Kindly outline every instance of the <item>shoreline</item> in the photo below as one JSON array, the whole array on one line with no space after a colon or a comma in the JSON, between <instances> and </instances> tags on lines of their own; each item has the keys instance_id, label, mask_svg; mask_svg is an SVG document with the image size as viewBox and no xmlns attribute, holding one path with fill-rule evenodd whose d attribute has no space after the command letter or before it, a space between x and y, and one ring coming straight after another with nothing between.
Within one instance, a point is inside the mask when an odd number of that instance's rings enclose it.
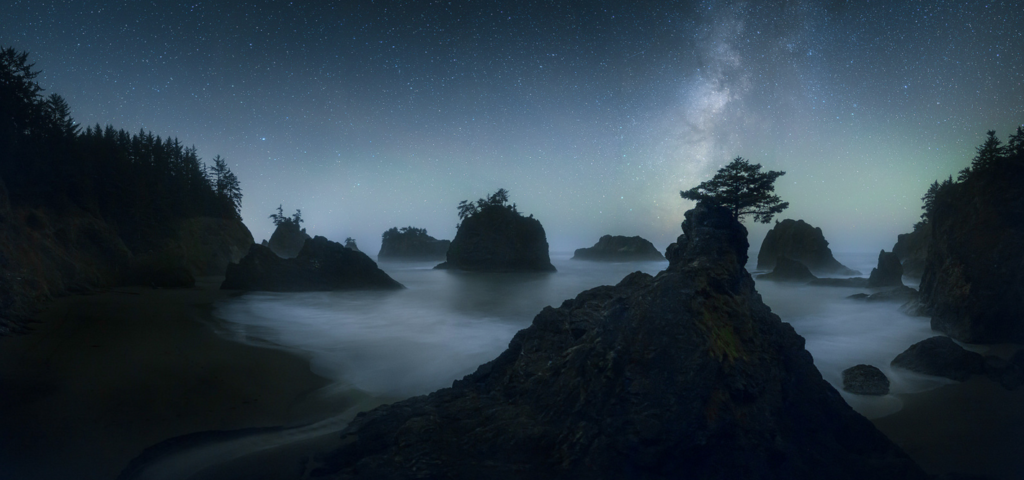
<instances>
[{"instance_id":1,"label":"shoreline","mask_svg":"<svg viewBox=\"0 0 1024 480\"><path fill-rule=\"evenodd\" d=\"M316 395L330 381L311 372L308 359L282 349L247 345L222 338L211 328L222 321L212 315L214 303L234 293L217 289L216 279L204 279L191 289L159 289L129 287L56 299L35 317L27 334L0 338L0 465L4 465L4 477L31 479L54 478L112 479L147 448L169 439L194 433L309 424L353 406L356 395Z\"/></svg>"}]
</instances>

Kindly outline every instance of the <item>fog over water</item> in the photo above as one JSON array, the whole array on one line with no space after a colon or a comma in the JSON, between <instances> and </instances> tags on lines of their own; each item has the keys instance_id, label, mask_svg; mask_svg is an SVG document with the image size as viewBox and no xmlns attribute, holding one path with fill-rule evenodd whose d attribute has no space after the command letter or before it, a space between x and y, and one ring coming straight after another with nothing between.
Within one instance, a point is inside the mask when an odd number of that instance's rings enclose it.
<instances>
[{"instance_id":1,"label":"fog over water","mask_svg":"<svg viewBox=\"0 0 1024 480\"><path fill-rule=\"evenodd\" d=\"M435 263L384 263L380 266L408 289L392 292L250 293L218 303L215 315L225 320L220 333L236 340L262 345L272 344L307 356L315 372L336 382L333 389L356 390L381 398L401 398L426 393L448 385L500 354L517 331L526 327L545 306L557 306L588 288L617 283L628 273L639 270L653 275L667 267L667 262L610 263L574 261L565 253L551 255L558 272L549 274L473 274L431 269ZM866 303L845 298L864 289L799 286L761 281L756 286L765 303L807 340L806 346L824 378L841 391L841 370L863 362L880 368L891 380L893 394L932 389L948 381L890 369L889 361L912 344L933 335L927 318L908 317L898 311L899 303ZM894 412L902 406L896 396L867 397L842 393L853 408L871 418ZM877 258L877 253L837 253L837 260L868 275Z\"/></svg>"}]
</instances>

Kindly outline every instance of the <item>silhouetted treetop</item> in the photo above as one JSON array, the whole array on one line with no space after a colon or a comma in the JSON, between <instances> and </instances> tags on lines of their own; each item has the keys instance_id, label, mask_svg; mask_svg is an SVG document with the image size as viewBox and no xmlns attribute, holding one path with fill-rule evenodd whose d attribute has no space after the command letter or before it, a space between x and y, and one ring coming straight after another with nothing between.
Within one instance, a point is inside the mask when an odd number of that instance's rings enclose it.
<instances>
[{"instance_id":1,"label":"silhouetted treetop","mask_svg":"<svg viewBox=\"0 0 1024 480\"><path fill-rule=\"evenodd\" d=\"M508 189L500 188L497 191L485 198L480 198L474 203L467 200L464 200L459 203L457 208L459 213L460 220L464 220L488 208L506 208L513 212L519 214L515 204L508 205L509 195Z\"/></svg>"},{"instance_id":2,"label":"silhouetted treetop","mask_svg":"<svg viewBox=\"0 0 1024 480\"><path fill-rule=\"evenodd\" d=\"M301 217L301 209L297 209L291 217L284 215L282 206L280 203L276 213L272 213L269 217L276 227L286 226L286 228L293 227L298 230L300 224L304 221Z\"/></svg>"},{"instance_id":3,"label":"silhouetted treetop","mask_svg":"<svg viewBox=\"0 0 1024 480\"><path fill-rule=\"evenodd\" d=\"M711 180L703 182L692 189L679 192L682 198L695 201L706 201L731 209L734 219L741 220L744 215L753 215L756 222L769 223L774 215L788 208L788 202L782 202L779 196L774 194L774 181L786 172L777 171L761 172L761 164L752 164L741 157L737 157L727 165L719 170Z\"/></svg>"}]
</instances>

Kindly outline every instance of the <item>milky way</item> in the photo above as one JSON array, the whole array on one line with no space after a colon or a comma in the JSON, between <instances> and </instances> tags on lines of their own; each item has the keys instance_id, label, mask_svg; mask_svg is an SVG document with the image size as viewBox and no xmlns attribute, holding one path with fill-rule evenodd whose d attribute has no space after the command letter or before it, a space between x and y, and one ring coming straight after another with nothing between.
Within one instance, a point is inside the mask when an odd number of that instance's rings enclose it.
<instances>
[{"instance_id":1,"label":"milky way","mask_svg":"<svg viewBox=\"0 0 1024 480\"><path fill-rule=\"evenodd\" d=\"M989 128L1003 137L1024 120L1024 10L1019 2L665 2L390 2L386 1L320 2L12 2L0 10L0 44L30 52L43 87L68 99L76 121L176 137L205 157L224 156L243 183L243 218L258 240L269 237L272 225L267 217L281 203L288 212L301 207L308 231L340 241L349 235L374 254L383 231L392 226L418 225L441 239L454 237L458 200L478 198L505 186L520 209L542 220L554 251L592 245L602 233L642 235L663 249L677 234L687 204L677 196L738 155L786 173L777 190L792 206L781 218L800 218L822 227L836 251L888 249L917 219L926 185L966 166ZM749 225L755 246L767 227Z\"/></svg>"}]
</instances>

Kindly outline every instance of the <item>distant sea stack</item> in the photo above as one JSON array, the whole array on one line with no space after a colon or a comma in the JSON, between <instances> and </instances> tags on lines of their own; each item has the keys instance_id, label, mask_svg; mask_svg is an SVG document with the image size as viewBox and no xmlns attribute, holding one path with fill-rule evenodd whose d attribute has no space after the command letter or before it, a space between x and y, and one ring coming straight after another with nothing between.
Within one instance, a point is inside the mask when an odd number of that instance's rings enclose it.
<instances>
[{"instance_id":1,"label":"distant sea stack","mask_svg":"<svg viewBox=\"0 0 1024 480\"><path fill-rule=\"evenodd\" d=\"M382 244L378 256L378 261L388 261L445 260L451 241L447 240L439 240L427 234L426 229L409 226L400 228L393 227L382 234Z\"/></svg>"},{"instance_id":2,"label":"distant sea stack","mask_svg":"<svg viewBox=\"0 0 1024 480\"><path fill-rule=\"evenodd\" d=\"M306 240L311 238L306 232L304 228L300 228L297 223L282 223L277 226L270 239L267 246L270 250L282 258L295 258L301 250Z\"/></svg>"},{"instance_id":3,"label":"distant sea stack","mask_svg":"<svg viewBox=\"0 0 1024 480\"><path fill-rule=\"evenodd\" d=\"M446 389L377 408L356 417L340 434L342 447L318 457L317 477L359 479L396 478L505 479L734 479L923 479L928 477L865 418L853 411L817 371L801 337L763 304L746 269L747 233L727 209L700 204L686 214L682 236L669 249L670 267L654 277L637 271L616 285L597 287L540 312L529 327L517 333L504 353Z\"/></svg>"},{"instance_id":4,"label":"distant sea stack","mask_svg":"<svg viewBox=\"0 0 1024 480\"><path fill-rule=\"evenodd\" d=\"M377 267L376 263L366 255L320 236L308 240L295 258L287 259L281 257L262 245L253 245L247 255L238 263L229 265L221 288L251 291L315 291L381 289L400 289L404 287Z\"/></svg>"},{"instance_id":5,"label":"distant sea stack","mask_svg":"<svg viewBox=\"0 0 1024 480\"><path fill-rule=\"evenodd\" d=\"M776 259L781 256L796 260L803 264L816 274L859 275L860 272L847 268L835 259L820 228L814 227L801 220L787 219L777 223L767 234L761 246L758 256L757 270L770 270L774 268Z\"/></svg>"},{"instance_id":6,"label":"distant sea stack","mask_svg":"<svg viewBox=\"0 0 1024 480\"><path fill-rule=\"evenodd\" d=\"M486 199L480 199L475 205L464 202L468 209L459 212L462 221L446 255L447 260L434 268L494 272L530 271L550 272L557 271L550 261L546 232L540 222L532 216L524 217L517 210L515 204L507 205L507 192L502 189Z\"/></svg>"},{"instance_id":7,"label":"distant sea stack","mask_svg":"<svg viewBox=\"0 0 1024 480\"><path fill-rule=\"evenodd\" d=\"M576 249L572 259L577 260L606 261L617 262L665 260L664 256L657 250L651 242L639 236L632 237L603 235L593 247Z\"/></svg>"},{"instance_id":8,"label":"distant sea stack","mask_svg":"<svg viewBox=\"0 0 1024 480\"><path fill-rule=\"evenodd\" d=\"M932 328L963 342L974 343L1024 343L1024 155L1018 153L1010 157L1002 157L987 164L976 165L962 182L946 181L937 191L929 214L932 232L920 287L922 301L932 316Z\"/></svg>"},{"instance_id":9,"label":"distant sea stack","mask_svg":"<svg viewBox=\"0 0 1024 480\"><path fill-rule=\"evenodd\" d=\"M927 256L928 245L931 237L931 227L930 223L924 222L916 225L914 229L911 233L903 234L898 235L898 240L891 250L901 261L903 269L903 274L908 277L917 278L921 278L923 274Z\"/></svg>"}]
</instances>

